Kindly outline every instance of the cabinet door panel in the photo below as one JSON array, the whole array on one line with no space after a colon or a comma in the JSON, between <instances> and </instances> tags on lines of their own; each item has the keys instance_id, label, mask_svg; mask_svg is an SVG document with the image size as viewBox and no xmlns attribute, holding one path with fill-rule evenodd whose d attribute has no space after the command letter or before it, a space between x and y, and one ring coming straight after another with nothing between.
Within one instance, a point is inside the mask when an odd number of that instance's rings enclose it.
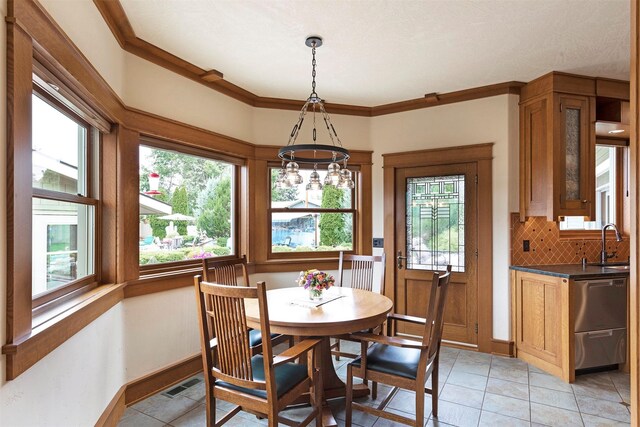
<instances>
[{"instance_id":1,"label":"cabinet door panel","mask_svg":"<svg viewBox=\"0 0 640 427\"><path fill-rule=\"evenodd\" d=\"M595 133L591 128L595 120L591 97L556 95L557 104L559 111L558 118L555 122L556 140L554 157L556 165L554 180L554 186L557 197L557 209L554 209L555 217L565 215L585 216L592 217L594 212L594 190L595 168L594 164L595 148Z\"/></svg>"},{"instance_id":2,"label":"cabinet door panel","mask_svg":"<svg viewBox=\"0 0 640 427\"><path fill-rule=\"evenodd\" d=\"M546 97L523 105L521 109L521 131L522 135L521 144L521 200L524 204L520 211L528 216L547 216L549 195L552 189L549 185L549 170L548 147L549 136L548 115L548 102Z\"/></svg>"},{"instance_id":3,"label":"cabinet door panel","mask_svg":"<svg viewBox=\"0 0 640 427\"><path fill-rule=\"evenodd\" d=\"M562 315L561 294L562 289L560 283L553 279L546 281L534 276L524 276L519 279L517 284L519 320L517 342L518 349L559 367L561 359L561 344L560 327Z\"/></svg>"}]
</instances>

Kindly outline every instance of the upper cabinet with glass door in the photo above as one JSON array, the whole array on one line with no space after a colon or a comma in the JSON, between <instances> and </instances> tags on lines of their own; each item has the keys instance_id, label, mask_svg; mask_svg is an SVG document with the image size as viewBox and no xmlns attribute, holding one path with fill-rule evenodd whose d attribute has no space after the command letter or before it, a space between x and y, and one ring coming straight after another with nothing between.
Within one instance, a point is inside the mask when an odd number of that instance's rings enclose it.
<instances>
[{"instance_id":1,"label":"upper cabinet with glass door","mask_svg":"<svg viewBox=\"0 0 640 427\"><path fill-rule=\"evenodd\" d=\"M578 216L593 217L595 213L594 192L595 170L593 165L595 154L595 97L560 94L554 93L554 107L558 114L554 114L554 138L553 151L554 165L553 194L558 203L554 201L553 218L556 219L561 216Z\"/></svg>"},{"instance_id":2,"label":"upper cabinet with glass door","mask_svg":"<svg viewBox=\"0 0 640 427\"><path fill-rule=\"evenodd\" d=\"M529 216L544 216L553 221L574 216L587 220L595 218L598 205L596 198L596 154L596 134L595 130L597 97L619 96L628 92L628 83L624 82L552 72L529 83L522 88L520 107L520 215L522 220Z\"/></svg>"}]
</instances>

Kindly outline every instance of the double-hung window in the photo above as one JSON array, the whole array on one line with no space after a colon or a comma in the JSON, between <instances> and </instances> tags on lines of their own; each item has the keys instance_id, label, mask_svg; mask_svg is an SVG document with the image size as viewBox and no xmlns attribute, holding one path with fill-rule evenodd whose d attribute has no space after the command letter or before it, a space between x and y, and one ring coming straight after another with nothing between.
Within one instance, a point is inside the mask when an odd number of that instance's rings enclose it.
<instances>
[{"instance_id":1,"label":"double-hung window","mask_svg":"<svg viewBox=\"0 0 640 427\"><path fill-rule=\"evenodd\" d=\"M31 148L32 202L32 233L23 237L32 239L32 290L33 306L37 307L83 286L97 282L97 238L96 227L99 210L98 177L97 173L99 132L79 116L35 85L32 97L32 144Z\"/></svg>"},{"instance_id":2,"label":"double-hung window","mask_svg":"<svg viewBox=\"0 0 640 427\"><path fill-rule=\"evenodd\" d=\"M207 152L150 140L140 145L140 176L139 261L141 266L166 263L191 264L203 258L236 254L236 235L235 231L237 166L227 161L213 158Z\"/></svg>"},{"instance_id":3,"label":"double-hung window","mask_svg":"<svg viewBox=\"0 0 640 427\"><path fill-rule=\"evenodd\" d=\"M279 169L272 166L269 170L271 180L270 203L269 211L270 225L271 258L307 257L311 253L322 253L354 250L356 224L355 189L340 189L326 184L321 190L307 190L306 188L312 169L300 169L304 184L287 188L278 188L276 184ZM322 183L327 171L318 170ZM354 171L354 179L357 189L358 172Z\"/></svg>"}]
</instances>

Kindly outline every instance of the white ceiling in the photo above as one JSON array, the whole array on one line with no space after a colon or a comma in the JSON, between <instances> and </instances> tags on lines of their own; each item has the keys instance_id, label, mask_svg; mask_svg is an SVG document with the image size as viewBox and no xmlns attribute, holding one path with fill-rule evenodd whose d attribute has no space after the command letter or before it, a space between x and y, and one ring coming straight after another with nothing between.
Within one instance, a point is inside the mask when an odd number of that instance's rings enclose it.
<instances>
[{"instance_id":1,"label":"white ceiling","mask_svg":"<svg viewBox=\"0 0 640 427\"><path fill-rule=\"evenodd\" d=\"M324 44L317 52L317 93L329 102L371 106L417 98L432 92L442 93L514 80L527 82L552 70L625 80L629 79L630 19L630 0L277 0L120 0L137 36L204 69L216 69L224 73L225 79L260 96L303 100L311 92L311 50L303 44L308 35L317 34L324 38Z\"/></svg>"}]
</instances>

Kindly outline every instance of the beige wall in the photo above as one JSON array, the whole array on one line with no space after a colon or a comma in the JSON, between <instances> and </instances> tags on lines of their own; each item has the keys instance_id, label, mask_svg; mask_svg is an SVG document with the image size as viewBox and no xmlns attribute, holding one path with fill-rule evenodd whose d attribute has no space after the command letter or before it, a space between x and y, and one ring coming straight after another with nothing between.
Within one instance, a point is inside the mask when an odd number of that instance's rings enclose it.
<instances>
[{"instance_id":1,"label":"beige wall","mask_svg":"<svg viewBox=\"0 0 640 427\"><path fill-rule=\"evenodd\" d=\"M156 370L192 356L199 352L200 346L194 291L192 287L186 287L165 292L125 299L123 303L123 323L125 332L123 336L124 365L126 370L125 381L131 381Z\"/></svg>"},{"instance_id":2,"label":"beige wall","mask_svg":"<svg viewBox=\"0 0 640 427\"><path fill-rule=\"evenodd\" d=\"M124 99L128 106L166 117L201 128L209 130L246 141L251 140L252 134L251 124L253 108L245 104L223 95L189 79L187 79L126 52L126 77Z\"/></svg>"},{"instance_id":3,"label":"beige wall","mask_svg":"<svg viewBox=\"0 0 640 427\"><path fill-rule=\"evenodd\" d=\"M12 425L89 425L94 423L122 384L196 353L199 349L191 287L163 293L128 299L114 307L15 380L1 383L0 392L0 409L3 424ZM332 115L332 120L347 148L374 150L373 232L375 237L382 236L382 153L489 142L495 142L494 177L494 337L508 339L508 212L517 208L517 97L505 95L469 102L373 118ZM121 51L92 2L72 0L42 0L44 6L126 104L196 126L256 143L280 145L285 143L298 113L293 111L254 109ZM298 273L253 275L252 282L265 279L270 287L288 286ZM5 322L6 260L0 256L0 319ZM0 196L0 232L6 236L5 198ZM0 140L5 144L5 98L0 107ZM5 87L5 55L0 55L0 87ZM0 169L5 172L5 149L0 151ZM0 181L4 195L6 173L1 173ZM4 28L0 33L0 43L6 47ZM6 15L6 0L0 0L1 11ZM6 242L0 239L1 252L6 254ZM5 328L1 327L0 336L5 343ZM5 356L0 365L4 379Z\"/></svg>"},{"instance_id":4,"label":"beige wall","mask_svg":"<svg viewBox=\"0 0 640 427\"><path fill-rule=\"evenodd\" d=\"M518 117L517 95L502 95L493 97L372 118L371 131L371 146L374 151L373 189L381 189L383 184L382 154L424 149L459 146L490 142L494 143L493 152L493 271L494 301L493 332L494 338L507 340L509 336L508 274L509 256L509 212L513 207L513 200L517 201L517 176L509 165L510 159L517 159L518 139L517 133L510 132L510 122ZM383 223L383 195L381 191L373 191L373 237L382 237ZM384 236L387 248L390 236Z\"/></svg>"},{"instance_id":5,"label":"beige wall","mask_svg":"<svg viewBox=\"0 0 640 427\"><path fill-rule=\"evenodd\" d=\"M125 59L124 52L112 34L97 8L91 1L77 0L38 0L47 11L76 45L120 98L123 98L124 88L127 78L125 71Z\"/></svg>"},{"instance_id":6,"label":"beige wall","mask_svg":"<svg viewBox=\"0 0 640 427\"><path fill-rule=\"evenodd\" d=\"M3 355L2 370L3 381L0 390L0 424L13 427L56 426L93 426L103 411L125 382L124 345L123 311L120 303L102 315L88 326L76 334L13 381L4 381L5 359Z\"/></svg>"}]
</instances>

